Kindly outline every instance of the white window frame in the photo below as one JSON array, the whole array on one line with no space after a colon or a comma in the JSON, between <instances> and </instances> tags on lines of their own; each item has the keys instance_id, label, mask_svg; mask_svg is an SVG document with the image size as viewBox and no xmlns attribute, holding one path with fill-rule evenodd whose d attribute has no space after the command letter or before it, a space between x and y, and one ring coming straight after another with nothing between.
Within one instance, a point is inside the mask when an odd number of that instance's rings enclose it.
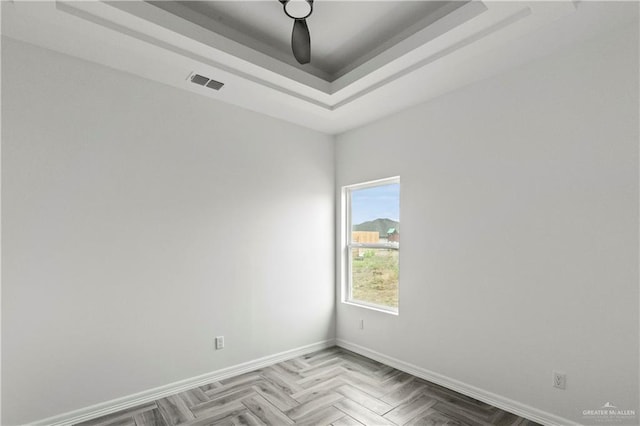
<instances>
[{"instance_id":1,"label":"white window frame","mask_svg":"<svg viewBox=\"0 0 640 426\"><path fill-rule=\"evenodd\" d=\"M344 228L344 253L343 260L345 263L345 277L343 289L343 303L354 305L383 312L397 315L399 313L400 299L400 280L398 283L398 307L394 308L388 306L375 304L353 299L352 294L352 250L361 248L384 249L390 249L399 251L399 243L394 242L378 243L354 243L351 241L352 237L351 192L358 190L392 184L400 184L400 176L386 178L357 184L349 185L343 187L343 198L345 205L345 213L343 218Z\"/></svg>"}]
</instances>

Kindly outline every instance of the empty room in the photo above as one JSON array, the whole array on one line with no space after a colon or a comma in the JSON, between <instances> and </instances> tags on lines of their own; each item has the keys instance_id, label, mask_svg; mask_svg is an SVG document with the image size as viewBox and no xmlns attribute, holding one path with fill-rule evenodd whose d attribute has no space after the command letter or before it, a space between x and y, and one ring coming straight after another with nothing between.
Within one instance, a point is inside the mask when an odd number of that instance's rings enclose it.
<instances>
[{"instance_id":1,"label":"empty room","mask_svg":"<svg viewBox=\"0 0 640 426\"><path fill-rule=\"evenodd\" d=\"M640 3L633 1L438 1L338 0L132 1L5 0L1 5L1 425L67 426L346 425L555 426L640 425L640 195Z\"/></svg>"}]
</instances>

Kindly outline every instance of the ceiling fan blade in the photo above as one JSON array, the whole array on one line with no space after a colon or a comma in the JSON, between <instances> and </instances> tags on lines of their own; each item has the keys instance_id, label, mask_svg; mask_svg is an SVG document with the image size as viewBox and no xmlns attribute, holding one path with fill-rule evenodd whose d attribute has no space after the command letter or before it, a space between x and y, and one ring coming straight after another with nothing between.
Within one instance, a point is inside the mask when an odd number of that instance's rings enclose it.
<instances>
[{"instance_id":1,"label":"ceiling fan blade","mask_svg":"<svg viewBox=\"0 0 640 426\"><path fill-rule=\"evenodd\" d=\"M311 52L310 35L308 26L305 19L295 19L292 34L292 42L291 40L293 55L300 64L306 64L310 62Z\"/></svg>"}]
</instances>

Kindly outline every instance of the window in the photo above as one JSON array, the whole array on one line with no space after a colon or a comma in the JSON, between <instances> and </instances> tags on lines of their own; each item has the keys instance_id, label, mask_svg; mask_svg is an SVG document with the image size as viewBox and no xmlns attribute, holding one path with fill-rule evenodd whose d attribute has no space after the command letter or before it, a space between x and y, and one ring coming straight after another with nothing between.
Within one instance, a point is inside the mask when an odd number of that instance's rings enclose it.
<instances>
[{"instance_id":1,"label":"window","mask_svg":"<svg viewBox=\"0 0 640 426\"><path fill-rule=\"evenodd\" d=\"M398 312L399 264L399 249L400 227L399 218L400 202L400 181L397 177L345 187L346 209L345 228L347 232L346 239L346 270L345 301L356 304L393 312Z\"/></svg>"}]
</instances>

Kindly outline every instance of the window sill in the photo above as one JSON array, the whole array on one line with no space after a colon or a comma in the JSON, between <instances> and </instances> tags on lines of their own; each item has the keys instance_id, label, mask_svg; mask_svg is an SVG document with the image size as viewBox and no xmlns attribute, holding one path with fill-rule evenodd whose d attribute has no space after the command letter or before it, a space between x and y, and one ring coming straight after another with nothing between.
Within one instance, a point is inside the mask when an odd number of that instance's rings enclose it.
<instances>
[{"instance_id":1,"label":"window sill","mask_svg":"<svg viewBox=\"0 0 640 426\"><path fill-rule=\"evenodd\" d=\"M394 310L386 309L382 307L360 303L352 301L342 301L343 304L357 307L375 311L395 316L399 316L399 312L398 310Z\"/></svg>"}]
</instances>

